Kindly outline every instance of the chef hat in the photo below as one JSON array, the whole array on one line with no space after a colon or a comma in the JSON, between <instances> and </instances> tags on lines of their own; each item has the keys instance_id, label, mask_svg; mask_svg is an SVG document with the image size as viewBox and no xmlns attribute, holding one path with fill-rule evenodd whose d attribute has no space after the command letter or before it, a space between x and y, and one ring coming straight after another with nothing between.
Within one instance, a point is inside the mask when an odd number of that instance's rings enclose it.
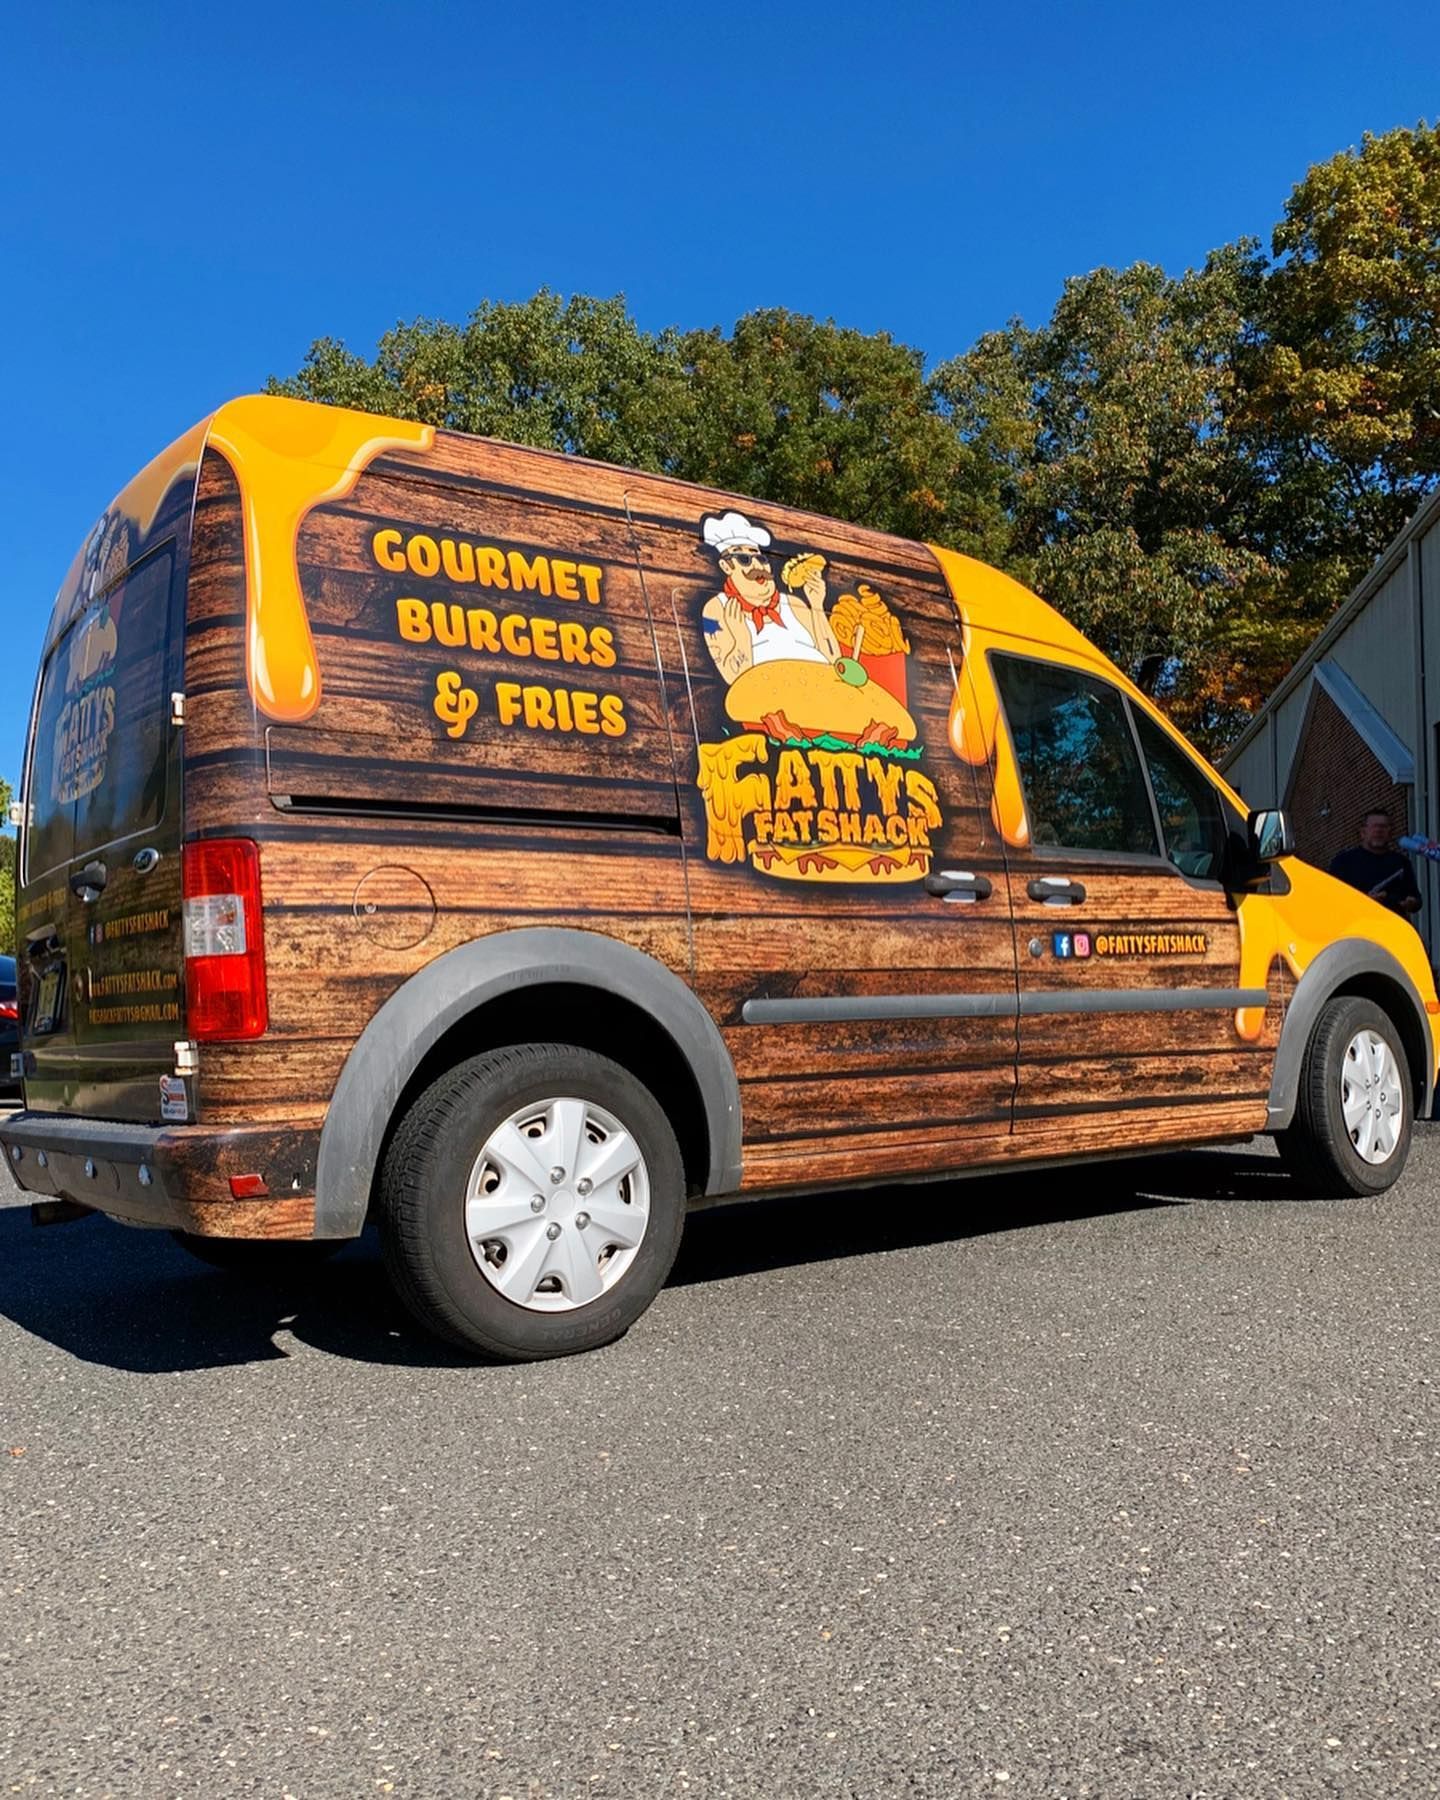
<instances>
[{"instance_id":1,"label":"chef hat","mask_svg":"<svg viewBox=\"0 0 1440 1800\"><path fill-rule=\"evenodd\" d=\"M722 554L729 550L742 545L762 549L771 545L771 535L763 526L752 524L742 513L730 511L721 516L708 516L703 522L703 537L705 544Z\"/></svg>"}]
</instances>

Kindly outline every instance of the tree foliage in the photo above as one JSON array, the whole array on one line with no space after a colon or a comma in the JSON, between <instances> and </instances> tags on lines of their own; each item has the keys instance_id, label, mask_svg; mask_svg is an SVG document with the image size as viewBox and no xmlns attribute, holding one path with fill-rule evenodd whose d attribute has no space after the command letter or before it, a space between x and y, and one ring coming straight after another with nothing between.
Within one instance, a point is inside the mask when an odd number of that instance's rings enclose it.
<instances>
[{"instance_id":1,"label":"tree foliage","mask_svg":"<svg viewBox=\"0 0 1440 1800\"><path fill-rule=\"evenodd\" d=\"M927 373L923 353L891 339L774 308L749 313L732 329L642 331L621 299L563 298L544 290L520 304L483 303L464 326L423 319L394 327L368 362L331 338L316 341L297 375L270 384L277 391L629 464L965 549L1025 579L1090 635L1211 749L1223 746L1440 476L1440 130L1423 125L1374 137L1312 169L1290 195L1267 255L1250 240L1224 247L1180 277L1144 263L1070 279L1044 326L1013 322Z\"/></svg>"},{"instance_id":2,"label":"tree foliage","mask_svg":"<svg viewBox=\"0 0 1440 1800\"><path fill-rule=\"evenodd\" d=\"M1068 282L1048 326L1032 331L1017 322L936 371L935 381L952 406L956 432L990 456L1010 527L1007 562L1112 655L1140 683L1208 730L1215 705L1196 680L1218 638L1282 580L1255 531L1256 470L1228 426L1237 383L1236 359L1257 277L1253 252L1242 246L1175 280L1151 265L1095 272Z\"/></svg>"},{"instance_id":3,"label":"tree foliage","mask_svg":"<svg viewBox=\"0 0 1440 1800\"><path fill-rule=\"evenodd\" d=\"M545 289L521 303L482 302L464 327L425 318L397 326L381 338L374 360L369 363L332 338L315 342L297 376L270 384L271 390L456 430L658 470L671 460L688 403L675 333L645 334L630 316L622 298L561 297Z\"/></svg>"},{"instance_id":4,"label":"tree foliage","mask_svg":"<svg viewBox=\"0 0 1440 1800\"><path fill-rule=\"evenodd\" d=\"M1273 238L1275 264L1264 287L1258 322L1262 337L1252 365L1248 410L1257 452L1266 453L1281 489L1308 502L1290 515L1286 546L1290 557L1378 555L1440 475L1440 129L1421 126L1376 137L1311 169L1291 194Z\"/></svg>"},{"instance_id":5,"label":"tree foliage","mask_svg":"<svg viewBox=\"0 0 1440 1800\"><path fill-rule=\"evenodd\" d=\"M926 379L922 355L882 333L870 335L773 308L742 317L728 338L718 330L688 333L679 346L689 391L686 427L670 469L685 478L841 517L898 533L984 553L997 545L1004 524L984 490L985 473L978 455L952 430L935 386Z\"/></svg>"}]
</instances>

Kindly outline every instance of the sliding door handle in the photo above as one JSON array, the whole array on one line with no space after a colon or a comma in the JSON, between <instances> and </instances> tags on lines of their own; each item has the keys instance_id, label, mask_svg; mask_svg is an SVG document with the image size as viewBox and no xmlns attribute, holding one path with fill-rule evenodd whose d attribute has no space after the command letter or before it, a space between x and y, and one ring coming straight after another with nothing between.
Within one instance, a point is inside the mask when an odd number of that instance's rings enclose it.
<instances>
[{"instance_id":1,"label":"sliding door handle","mask_svg":"<svg viewBox=\"0 0 1440 1800\"><path fill-rule=\"evenodd\" d=\"M925 877L924 886L927 893L955 902L974 902L988 898L993 891L991 881L984 876L966 871L947 871L932 872Z\"/></svg>"},{"instance_id":2,"label":"sliding door handle","mask_svg":"<svg viewBox=\"0 0 1440 1800\"><path fill-rule=\"evenodd\" d=\"M1066 905L1083 903L1086 898L1086 890L1083 883L1074 879L1062 877L1044 877L1029 880L1026 891L1031 899L1048 905Z\"/></svg>"}]
</instances>

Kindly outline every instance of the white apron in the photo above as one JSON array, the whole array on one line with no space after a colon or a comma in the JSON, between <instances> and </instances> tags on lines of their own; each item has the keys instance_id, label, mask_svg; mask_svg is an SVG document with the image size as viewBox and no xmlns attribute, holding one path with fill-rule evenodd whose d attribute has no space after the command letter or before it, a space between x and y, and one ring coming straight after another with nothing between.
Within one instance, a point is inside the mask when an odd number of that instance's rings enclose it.
<instances>
[{"instance_id":1,"label":"white apron","mask_svg":"<svg viewBox=\"0 0 1440 1800\"><path fill-rule=\"evenodd\" d=\"M778 627L772 620L766 619L757 633L751 623L754 666L779 661L806 661L827 663L831 660L815 644L809 633L799 620L787 595L780 594L778 606L781 623Z\"/></svg>"}]
</instances>

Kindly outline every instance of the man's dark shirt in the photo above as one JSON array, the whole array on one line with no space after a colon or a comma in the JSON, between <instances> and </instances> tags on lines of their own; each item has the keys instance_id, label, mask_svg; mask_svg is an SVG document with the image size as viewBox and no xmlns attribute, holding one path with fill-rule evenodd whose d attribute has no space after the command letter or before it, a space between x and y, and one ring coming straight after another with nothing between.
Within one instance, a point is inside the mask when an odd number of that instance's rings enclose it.
<instances>
[{"instance_id":1,"label":"man's dark shirt","mask_svg":"<svg viewBox=\"0 0 1440 1800\"><path fill-rule=\"evenodd\" d=\"M1406 898L1420 899L1419 889L1410 858L1394 849L1376 853L1358 845L1338 853L1330 865L1331 874L1367 894L1390 876L1394 876L1376 897L1384 904L1393 907Z\"/></svg>"}]
</instances>

